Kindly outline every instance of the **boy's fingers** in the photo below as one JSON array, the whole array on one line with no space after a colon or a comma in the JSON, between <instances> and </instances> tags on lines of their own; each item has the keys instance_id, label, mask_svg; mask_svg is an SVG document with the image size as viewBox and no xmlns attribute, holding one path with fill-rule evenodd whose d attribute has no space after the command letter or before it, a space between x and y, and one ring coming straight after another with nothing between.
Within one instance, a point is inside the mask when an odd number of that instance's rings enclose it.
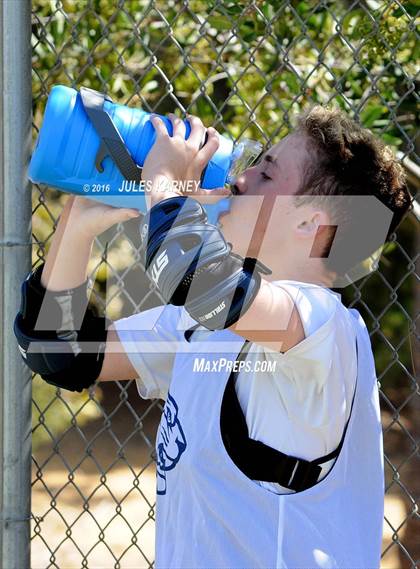
<instances>
[{"instance_id":1,"label":"boy's fingers","mask_svg":"<svg viewBox=\"0 0 420 569\"><path fill-rule=\"evenodd\" d=\"M135 218L140 216L140 212L138 210L125 208L113 208L106 212L107 220L112 224L129 220L130 219Z\"/></svg>"},{"instance_id":2,"label":"boy's fingers","mask_svg":"<svg viewBox=\"0 0 420 569\"><path fill-rule=\"evenodd\" d=\"M220 143L219 138L219 133L213 128L211 127L207 129L208 136L206 144L202 148L197 155L200 163L204 166L208 163L212 156L214 155L218 148Z\"/></svg>"},{"instance_id":3,"label":"boy's fingers","mask_svg":"<svg viewBox=\"0 0 420 569\"><path fill-rule=\"evenodd\" d=\"M161 118L155 115L152 115L150 120L151 120L153 126L154 126L156 133L157 138L164 136L169 136L167 129L164 123Z\"/></svg>"},{"instance_id":4,"label":"boy's fingers","mask_svg":"<svg viewBox=\"0 0 420 569\"><path fill-rule=\"evenodd\" d=\"M217 188L210 190L202 190L205 194L211 196L211 195L216 196L232 196L230 188L226 188L222 187L224 188Z\"/></svg>"},{"instance_id":5,"label":"boy's fingers","mask_svg":"<svg viewBox=\"0 0 420 569\"><path fill-rule=\"evenodd\" d=\"M197 117L193 115L187 115L187 119L189 122L191 127L191 131L188 140L191 145L195 145L198 149L203 140L207 129L204 126L201 120Z\"/></svg>"},{"instance_id":6,"label":"boy's fingers","mask_svg":"<svg viewBox=\"0 0 420 569\"><path fill-rule=\"evenodd\" d=\"M174 137L178 136L185 140L186 128L184 121L178 117L173 113L169 113L169 117L171 121L173 128L173 137Z\"/></svg>"},{"instance_id":7,"label":"boy's fingers","mask_svg":"<svg viewBox=\"0 0 420 569\"><path fill-rule=\"evenodd\" d=\"M124 216L128 219L135 218L140 216L140 211L135 209L124 209Z\"/></svg>"},{"instance_id":8,"label":"boy's fingers","mask_svg":"<svg viewBox=\"0 0 420 569\"><path fill-rule=\"evenodd\" d=\"M211 190L205 190L201 188L199 194L193 194L194 199L195 199L201 203L211 205L218 202L222 198L232 196L231 192L229 188L218 188Z\"/></svg>"}]
</instances>

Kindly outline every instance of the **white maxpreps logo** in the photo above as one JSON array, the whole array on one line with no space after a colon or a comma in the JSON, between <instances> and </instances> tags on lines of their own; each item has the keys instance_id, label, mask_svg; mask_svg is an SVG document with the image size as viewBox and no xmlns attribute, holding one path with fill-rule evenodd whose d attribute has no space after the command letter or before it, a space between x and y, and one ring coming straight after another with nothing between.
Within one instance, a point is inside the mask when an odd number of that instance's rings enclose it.
<instances>
[{"instance_id":1,"label":"white maxpreps logo","mask_svg":"<svg viewBox=\"0 0 420 569\"><path fill-rule=\"evenodd\" d=\"M151 272L151 276L154 282L157 284L160 276L164 268L168 265L169 261L168 257L165 249L157 258L152 267Z\"/></svg>"}]
</instances>

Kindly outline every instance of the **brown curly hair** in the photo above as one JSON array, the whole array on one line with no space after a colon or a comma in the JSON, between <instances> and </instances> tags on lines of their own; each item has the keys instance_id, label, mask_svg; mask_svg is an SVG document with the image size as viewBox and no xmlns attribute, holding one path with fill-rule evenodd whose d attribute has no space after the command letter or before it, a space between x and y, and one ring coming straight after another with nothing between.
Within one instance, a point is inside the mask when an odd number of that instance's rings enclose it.
<instances>
[{"instance_id":1,"label":"brown curly hair","mask_svg":"<svg viewBox=\"0 0 420 569\"><path fill-rule=\"evenodd\" d=\"M411 206L411 197L407 187L404 171L390 148L341 110L315 105L298 116L297 132L306 136L309 159L304 167L304 173L301 186L296 195L296 201L299 206L299 196L314 196L315 201L319 196L351 196L372 195L379 199L393 214L391 223L386 238L388 240L400 223ZM332 223L346 223L342 213ZM332 270L344 271L346 267L328 266ZM363 259L351 259L352 263ZM368 256L374 251L369 251Z\"/></svg>"}]
</instances>

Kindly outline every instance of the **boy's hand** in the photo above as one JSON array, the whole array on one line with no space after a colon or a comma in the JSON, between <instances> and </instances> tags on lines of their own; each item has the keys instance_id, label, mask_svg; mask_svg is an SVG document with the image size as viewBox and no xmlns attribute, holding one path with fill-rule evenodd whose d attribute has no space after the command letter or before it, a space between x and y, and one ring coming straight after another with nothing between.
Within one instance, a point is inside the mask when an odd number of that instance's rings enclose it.
<instances>
[{"instance_id":1,"label":"boy's hand","mask_svg":"<svg viewBox=\"0 0 420 569\"><path fill-rule=\"evenodd\" d=\"M71 230L82 237L87 238L93 238L102 233L118 222L123 222L140 215L139 211L135 209L123 208L117 208L103 204L98 201L92 200L82 197L71 196L66 203L62 215L66 222L67 230Z\"/></svg>"},{"instance_id":2,"label":"boy's hand","mask_svg":"<svg viewBox=\"0 0 420 569\"><path fill-rule=\"evenodd\" d=\"M187 115L192 129L189 136L185 141L186 127L183 120L172 114L168 114L173 126L173 136L170 136L164 123L158 116L152 116L151 120L156 132L156 140L146 158L142 172L142 179L152 183L152 189L146 193L146 200L149 207L164 199L180 195L192 197L203 203L211 203L217 197L231 195L230 189L220 188L213 190L206 190L199 187L202 172L219 146L219 136L216 130L211 127L207 129L198 117ZM188 193L176 188L173 182L186 182L191 181L190 189ZM206 144L200 149L201 144L207 131L208 136Z\"/></svg>"},{"instance_id":3,"label":"boy's hand","mask_svg":"<svg viewBox=\"0 0 420 569\"><path fill-rule=\"evenodd\" d=\"M115 208L96 201L80 197L70 196L62 212L45 264L41 279L41 283L50 290L59 291L77 287L86 280L88 263L94 238L116 223L125 221L133 217L139 216L139 211L132 209Z\"/></svg>"}]
</instances>

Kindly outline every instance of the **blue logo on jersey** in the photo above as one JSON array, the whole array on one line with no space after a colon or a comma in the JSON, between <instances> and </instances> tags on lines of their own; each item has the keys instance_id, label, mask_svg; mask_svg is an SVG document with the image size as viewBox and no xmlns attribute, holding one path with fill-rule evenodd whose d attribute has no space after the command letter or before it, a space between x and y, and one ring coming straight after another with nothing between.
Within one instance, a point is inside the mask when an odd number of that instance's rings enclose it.
<instances>
[{"instance_id":1,"label":"blue logo on jersey","mask_svg":"<svg viewBox=\"0 0 420 569\"><path fill-rule=\"evenodd\" d=\"M181 454L185 451L187 444L181 425L178 418L178 407L176 402L169 393L163 412L160 424L156 447L157 453L157 493L162 495L166 493L166 472L174 469L180 458Z\"/></svg>"}]
</instances>

